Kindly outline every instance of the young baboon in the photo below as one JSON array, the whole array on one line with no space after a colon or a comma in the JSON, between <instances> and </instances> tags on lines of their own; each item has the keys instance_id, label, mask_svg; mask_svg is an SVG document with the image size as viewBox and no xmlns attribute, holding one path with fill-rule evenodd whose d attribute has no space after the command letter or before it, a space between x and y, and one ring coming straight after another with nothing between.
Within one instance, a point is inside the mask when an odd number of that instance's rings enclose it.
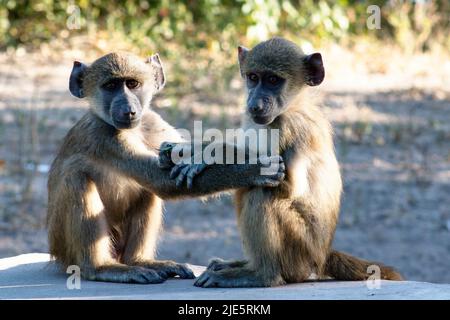
<instances>
[{"instance_id":1,"label":"young baboon","mask_svg":"<svg viewBox=\"0 0 450 320\"><path fill-rule=\"evenodd\" d=\"M340 172L334 149L331 126L321 111L308 97L308 86L318 86L324 79L325 71L320 53L306 55L293 43L281 38L274 38L259 44L251 50L239 46L238 53L241 75L245 79L248 91L247 106L243 123L244 129L253 128L279 129L280 141L280 155L284 158L286 169L286 178L277 188L253 187L240 188L236 193L237 219L247 261L224 261L220 259L213 259L204 273L196 280L195 285L202 287L247 287L274 286L286 283L301 282L309 278L313 273L321 277L329 276L339 280L363 280L369 277L367 267L374 263L381 268L381 279L401 280L402 276L392 269L375 262L369 262L336 251L331 248L339 212L342 185ZM207 167L198 177L209 172Z\"/></svg>"},{"instance_id":2,"label":"young baboon","mask_svg":"<svg viewBox=\"0 0 450 320\"><path fill-rule=\"evenodd\" d=\"M228 189L255 186L276 186L283 178L283 165L280 157L272 157L267 162L250 165L214 165L189 188L177 185L169 176L169 171L161 168L158 161L158 148L163 141L182 141L176 130L163 120L160 116L149 109L152 96L165 85L164 71L157 54L146 61L128 53L111 53L97 60L88 66L79 62L74 63L69 83L70 93L79 98L88 98L90 109L67 134L49 172L48 187L48 210L47 221L50 252L63 267L79 265L83 279L102 281L144 283L159 283L168 277L177 275L183 278L194 278L192 271L184 265L169 261L155 261L155 250L162 217L162 198L171 198L206 195ZM271 163L280 163L279 171L270 176L260 176L260 169Z\"/></svg>"}]
</instances>

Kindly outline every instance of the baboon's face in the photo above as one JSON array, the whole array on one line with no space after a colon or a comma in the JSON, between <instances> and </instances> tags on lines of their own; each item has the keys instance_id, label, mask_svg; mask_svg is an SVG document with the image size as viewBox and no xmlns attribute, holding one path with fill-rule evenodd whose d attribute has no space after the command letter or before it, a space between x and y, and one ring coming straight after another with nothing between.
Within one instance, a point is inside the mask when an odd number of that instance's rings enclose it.
<instances>
[{"instance_id":1,"label":"baboon's face","mask_svg":"<svg viewBox=\"0 0 450 320\"><path fill-rule=\"evenodd\" d=\"M248 92L247 103L247 112L256 124L269 124L284 110L286 101L284 92L286 85L286 79L271 71L266 71L248 70L245 75Z\"/></svg>"},{"instance_id":2,"label":"baboon's face","mask_svg":"<svg viewBox=\"0 0 450 320\"><path fill-rule=\"evenodd\" d=\"M269 124L287 109L294 97L297 96L301 89L304 85L315 86L321 83L324 77L324 70L322 60L320 53L316 53L309 55L305 55L298 46L291 42L281 38L274 38L259 44L251 50L241 47L237 48L241 74L245 80L248 93L246 112L255 123L265 125Z\"/></svg>"},{"instance_id":3,"label":"baboon's face","mask_svg":"<svg viewBox=\"0 0 450 320\"><path fill-rule=\"evenodd\" d=\"M151 93L144 90L144 84L137 79L133 78L111 78L99 86L98 90L100 95L104 114L109 116L111 123L118 129L127 129L135 127L140 123L144 107L150 105L151 97Z\"/></svg>"},{"instance_id":4,"label":"baboon's face","mask_svg":"<svg viewBox=\"0 0 450 320\"><path fill-rule=\"evenodd\" d=\"M117 129L130 129L138 126L145 111L150 105L153 95L163 87L165 83L164 71L158 55L154 55L145 61L133 55L124 53L111 53L97 60L89 66L75 61L70 80L69 86L72 94L80 98L87 97L94 112L103 120Z\"/></svg>"}]
</instances>

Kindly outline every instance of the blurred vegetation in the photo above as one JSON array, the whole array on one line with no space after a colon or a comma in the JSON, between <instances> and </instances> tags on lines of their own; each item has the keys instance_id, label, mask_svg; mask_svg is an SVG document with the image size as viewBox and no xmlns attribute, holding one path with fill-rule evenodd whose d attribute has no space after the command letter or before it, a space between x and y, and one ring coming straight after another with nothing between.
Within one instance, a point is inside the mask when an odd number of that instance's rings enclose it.
<instances>
[{"instance_id":1,"label":"blurred vegetation","mask_svg":"<svg viewBox=\"0 0 450 320\"><path fill-rule=\"evenodd\" d=\"M177 76L171 80L178 84L188 84L186 91L196 90L190 70L195 69L196 80L205 75L215 87L227 86L235 73L235 47L239 44L250 46L273 35L283 35L298 43L307 50L321 45L325 42L338 42L345 45L351 45L361 37L397 44L407 52L427 51L436 44L450 48L450 4L449 0L429 1L392 1L320 0L182 0L178 1L162 0L118 1L96 0L36 0L0 0L0 49L13 50L20 48L31 50L60 41L70 43L70 39L79 36L88 36L114 43L118 41L128 43L140 53L159 52L168 60L173 61L171 73ZM369 5L378 5L381 9L381 30L369 30L366 24Z\"/></svg>"},{"instance_id":2,"label":"blurred vegetation","mask_svg":"<svg viewBox=\"0 0 450 320\"><path fill-rule=\"evenodd\" d=\"M4 48L24 44L31 46L37 46L58 36L65 38L74 33L105 31L112 33L120 32L127 35L128 39L138 45L155 45L173 41L181 44L188 49L193 49L216 46L228 50L230 45L236 45L240 38L245 37L253 41L261 40L275 34L287 33L304 41L325 40L340 40L356 35L369 35L373 32L366 27L366 20L370 13L366 10L371 4L381 7L381 29L372 35L379 38L391 38L403 45L413 42L421 49L426 49L433 35L441 34L447 39L450 22L450 4L447 0L429 1L403 1L395 0L387 1L373 0L369 1L343 0L336 1L322 0L317 1L309 0L189 0L172 1L168 0L115 1L99 0L40 0L36 1L18 0L0 0L0 46ZM79 21L79 29L67 31L71 16Z\"/></svg>"}]
</instances>

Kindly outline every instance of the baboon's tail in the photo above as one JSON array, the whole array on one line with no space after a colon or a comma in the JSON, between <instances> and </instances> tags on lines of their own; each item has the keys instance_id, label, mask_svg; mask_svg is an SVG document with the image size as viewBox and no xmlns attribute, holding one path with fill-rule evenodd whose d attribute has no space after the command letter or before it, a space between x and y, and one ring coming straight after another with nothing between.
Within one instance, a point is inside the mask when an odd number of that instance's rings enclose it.
<instances>
[{"instance_id":1,"label":"baboon's tail","mask_svg":"<svg viewBox=\"0 0 450 320\"><path fill-rule=\"evenodd\" d=\"M404 279L400 274L391 267L375 262L371 262L351 256L347 254L332 250L329 254L324 271L325 275L329 276L337 280L348 280L346 281L364 280L368 279L373 273L374 269L368 269L369 266L374 265L380 267L380 278L384 280L395 280L400 281Z\"/></svg>"}]
</instances>

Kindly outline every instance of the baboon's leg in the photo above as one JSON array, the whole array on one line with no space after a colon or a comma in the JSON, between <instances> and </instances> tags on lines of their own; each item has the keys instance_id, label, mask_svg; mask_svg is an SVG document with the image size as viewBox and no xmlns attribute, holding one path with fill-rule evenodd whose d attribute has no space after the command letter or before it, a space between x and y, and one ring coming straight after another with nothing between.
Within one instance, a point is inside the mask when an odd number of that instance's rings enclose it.
<instances>
[{"instance_id":1,"label":"baboon's leg","mask_svg":"<svg viewBox=\"0 0 450 320\"><path fill-rule=\"evenodd\" d=\"M241 235L246 255L249 259L249 263L243 263L239 261L230 262L225 264L228 268L214 270L214 264L199 277L195 283L196 286L207 287L263 287L280 285L284 283L278 259L281 242L279 237L278 222L271 211L271 199L264 199L262 190L259 192L255 190L245 200L242 204L242 208L238 213L238 224L241 231Z\"/></svg>"},{"instance_id":2,"label":"baboon's leg","mask_svg":"<svg viewBox=\"0 0 450 320\"><path fill-rule=\"evenodd\" d=\"M162 201L157 197L149 193L143 193L138 201L134 205L126 215L128 220L125 233L127 237L123 257L123 262L128 265L139 266L156 271L161 277L166 278L177 275L183 278L194 279L194 274L186 265L177 263L173 261L159 261L155 260L155 253L159 232L161 228L162 214Z\"/></svg>"},{"instance_id":3,"label":"baboon's leg","mask_svg":"<svg viewBox=\"0 0 450 320\"><path fill-rule=\"evenodd\" d=\"M249 259L249 263L242 265L237 261L225 263L225 266L236 266L221 269L222 263L218 261L219 269L214 269L215 262L200 276L194 285L204 287L244 287L273 286L280 285L286 282L300 282L306 280L313 271L313 266L318 265L315 251L320 251L315 242L322 242L321 238L317 236L313 223L291 208L290 202L279 201L263 190L253 190L240 202L241 206L238 210L238 222L246 255Z\"/></svg>"},{"instance_id":4,"label":"baboon's leg","mask_svg":"<svg viewBox=\"0 0 450 320\"><path fill-rule=\"evenodd\" d=\"M137 283L159 283L165 281L157 272L139 267L123 265L114 260L111 254L111 242L107 224L106 216L107 212L104 207L95 184L86 177L81 177L70 181L67 187L72 189L70 200L66 199L71 204L67 213L69 226L65 229L70 231L66 236L69 243L69 251L72 255L70 260L75 262L80 266L82 277L89 280L98 281L114 282Z\"/></svg>"}]
</instances>

